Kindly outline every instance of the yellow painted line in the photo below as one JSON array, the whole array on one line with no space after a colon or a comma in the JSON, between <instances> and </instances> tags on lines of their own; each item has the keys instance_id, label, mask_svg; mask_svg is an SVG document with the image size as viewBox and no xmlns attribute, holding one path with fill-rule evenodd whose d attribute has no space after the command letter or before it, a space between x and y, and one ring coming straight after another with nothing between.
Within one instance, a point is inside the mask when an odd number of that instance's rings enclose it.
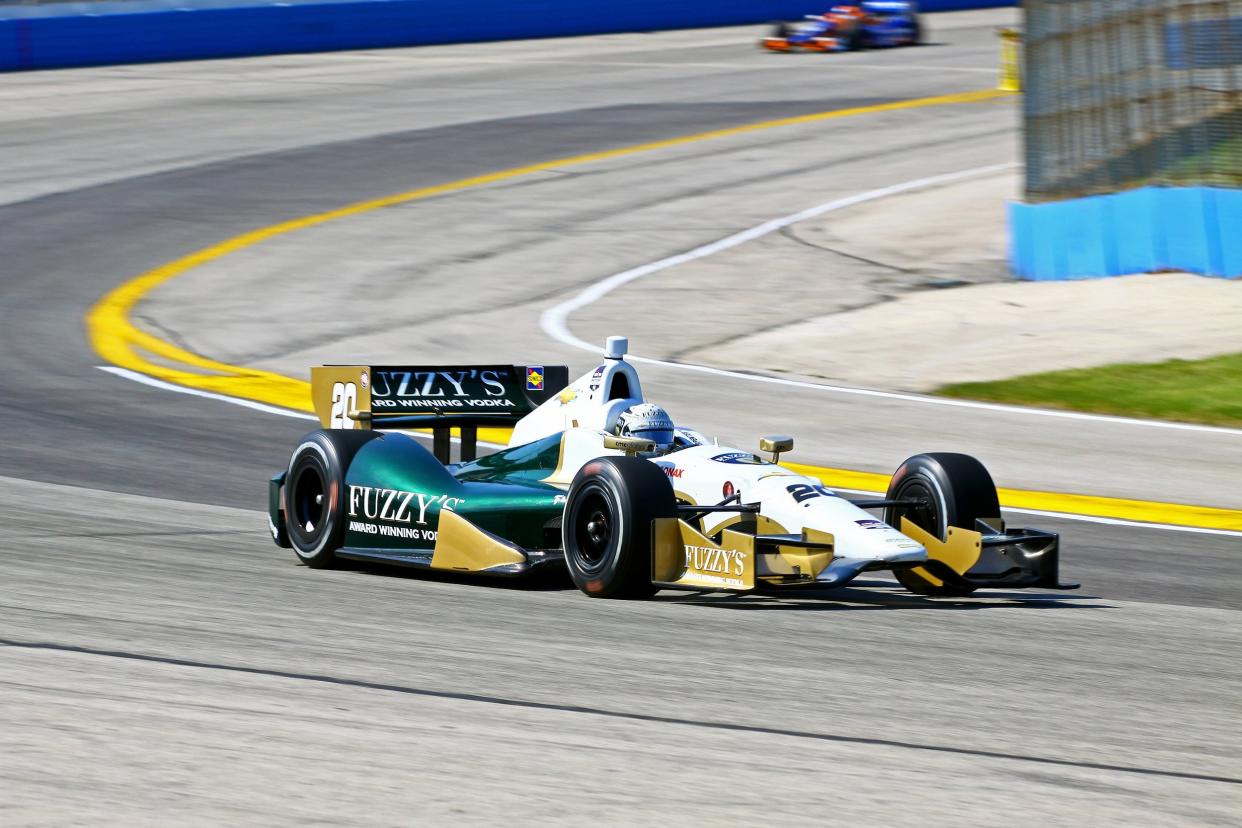
<instances>
[{"instance_id":1,"label":"yellow painted line","mask_svg":"<svg viewBox=\"0 0 1242 828\"><path fill-rule=\"evenodd\" d=\"M285 234L391 206L421 200L556 169L765 130L863 115L943 105L983 102L1010 96L1009 92L991 89L834 110L760 122L536 163L350 204L333 210L285 221L235 236L152 269L120 285L97 302L86 315L87 336L97 353L109 363L178 385L312 413L308 382L267 371L219 362L174 345L138 328L130 319L130 313L153 289L202 265ZM1076 495L1000 489L1002 506L1184 526L1242 531L1242 511ZM884 492L889 478L880 474L786 463L793 470L821 478L829 487ZM480 429L480 440L505 445L510 429Z\"/></svg>"},{"instance_id":2,"label":"yellow painted line","mask_svg":"<svg viewBox=\"0 0 1242 828\"><path fill-rule=\"evenodd\" d=\"M1002 507L1179 526L1235 531L1242 531L1242 511L1203 506L1134 500L1086 495L999 488L998 494ZM887 491L889 475L784 462L783 466L799 473L820 478L828 487L873 492Z\"/></svg>"}]
</instances>

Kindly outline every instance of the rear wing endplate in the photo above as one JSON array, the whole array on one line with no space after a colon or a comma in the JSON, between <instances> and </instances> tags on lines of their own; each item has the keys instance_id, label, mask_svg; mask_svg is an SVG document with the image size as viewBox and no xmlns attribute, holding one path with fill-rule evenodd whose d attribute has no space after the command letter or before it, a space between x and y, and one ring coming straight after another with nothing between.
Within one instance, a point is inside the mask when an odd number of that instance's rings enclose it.
<instances>
[{"instance_id":1,"label":"rear wing endplate","mask_svg":"<svg viewBox=\"0 0 1242 828\"><path fill-rule=\"evenodd\" d=\"M568 385L568 366L545 365L387 366L331 365L311 369L312 402L323 428L362 429L389 428L412 429L431 428L434 436L433 453L444 463L448 462L451 429L460 429L462 460L472 460L477 455L477 430L479 426L511 426Z\"/></svg>"}]
</instances>

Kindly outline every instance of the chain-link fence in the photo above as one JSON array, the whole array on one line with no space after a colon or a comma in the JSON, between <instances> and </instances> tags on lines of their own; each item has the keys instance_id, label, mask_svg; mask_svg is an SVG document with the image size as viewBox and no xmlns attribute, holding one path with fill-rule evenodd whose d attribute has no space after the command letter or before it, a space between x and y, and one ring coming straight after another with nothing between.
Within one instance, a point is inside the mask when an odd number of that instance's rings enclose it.
<instances>
[{"instance_id":1,"label":"chain-link fence","mask_svg":"<svg viewBox=\"0 0 1242 828\"><path fill-rule=\"evenodd\" d=\"M1028 202L1061 199L1126 189L1148 184L1242 186L1242 0L1025 0L1025 122Z\"/></svg>"}]
</instances>

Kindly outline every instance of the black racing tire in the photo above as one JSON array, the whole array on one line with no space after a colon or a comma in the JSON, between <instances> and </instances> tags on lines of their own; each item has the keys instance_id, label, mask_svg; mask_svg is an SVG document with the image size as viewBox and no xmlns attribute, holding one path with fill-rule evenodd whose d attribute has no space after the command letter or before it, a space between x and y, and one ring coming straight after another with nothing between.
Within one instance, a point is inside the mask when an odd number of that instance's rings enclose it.
<instances>
[{"instance_id":1,"label":"black racing tire","mask_svg":"<svg viewBox=\"0 0 1242 828\"><path fill-rule=\"evenodd\" d=\"M658 518L677 517L676 500L667 476L653 463L638 457L601 457L587 463L576 475L569 489L562 526L562 538L566 564L573 583L589 596L601 598L648 598L658 590L652 584L652 522Z\"/></svg>"},{"instance_id":2,"label":"black racing tire","mask_svg":"<svg viewBox=\"0 0 1242 828\"><path fill-rule=\"evenodd\" d=\"M867 46L863 24L859 23L850 32L846 40L846 50L851 52L864 50Z\"/></svg>"},{"instance_id":3,"label":"black racing tire","mask_svg":"<svg viewBox=\"0 0 1242 828\"><path fill-rule=\"evenodd\" d=\"M780 21L775 24L772 37L777 38L782 38L787 39L793 32L791 24L785 21Z\"/></svg>"},{"instance_id":4,"label":"black racing tire","mask_svg":"<svg viewBox=\"0 0 1242 828\"><path fill-rule=\"evenodd\" d=\"M975 457L953 453L930 453L917 455L906 460L892 476L886 499L925 498L926 506L890 506L885 509L885 522L899 530L902 517L909 518L913 524L944 541L950 526L974 530L977 518L995 518L1001 514L995 484L986 469ZM933 584L910 569L898 569L894 573L899 582L909 591L922 595L960 596L973 592L975 588Z\"/></svg>"},{"instance_id":5,"label":"black racing tire","mask_svg":"<svg viewBox=\"0 0 1242 828\"><path fill-rule=\"evenodd\" d=\"M346 506L345 477L348 468L358 450L369 441L380 436L376 431L333 429L312 431L301 439L290 458L283 494L286 529L291 546L301 562L312 568L329 568L336 564L335 552L343 543Z\"/></svg>"},{"instance_id":6,"label":"black racing tire","mask_svg":"<svg viewBox=\"0 0 1242 828\"><path fill-rule=\"evenodd\" d=\"M918 46L923 45L926 32L922 22L921 18L916 16L913 21L913 30L911 36L911 45Z\"/></svg>"}]
</instances>

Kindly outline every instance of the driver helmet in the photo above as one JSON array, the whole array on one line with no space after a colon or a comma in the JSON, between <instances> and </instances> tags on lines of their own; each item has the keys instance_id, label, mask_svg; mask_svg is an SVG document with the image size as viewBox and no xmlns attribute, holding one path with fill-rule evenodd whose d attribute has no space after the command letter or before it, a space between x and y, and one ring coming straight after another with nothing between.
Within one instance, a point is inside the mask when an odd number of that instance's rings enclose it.
<instances>
[{"instance_id":1,"label":"driver helmet","mask_svg":"<svg viewBox=\"0 0 1242 828\"><path fill-rule=\"evenodd\" d=\"M674 425L668 413L659 406L649 403L642 403L627 408L619 416L615 432L617 436L641 438L652 441L656 447L656 453L664 453L672 448L674 441Z\"/></svg>"}]
</instances>

